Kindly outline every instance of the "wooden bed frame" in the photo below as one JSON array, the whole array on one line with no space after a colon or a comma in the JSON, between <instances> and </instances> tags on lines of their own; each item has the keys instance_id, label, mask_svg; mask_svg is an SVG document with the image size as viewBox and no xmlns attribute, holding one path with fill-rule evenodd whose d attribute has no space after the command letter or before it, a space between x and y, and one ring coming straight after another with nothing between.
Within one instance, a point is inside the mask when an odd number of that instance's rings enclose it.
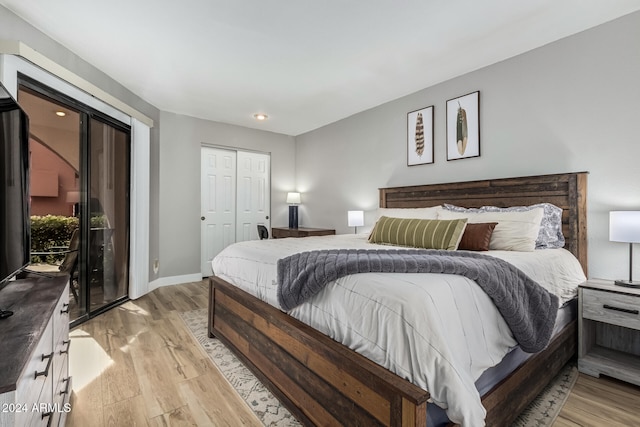
<instances>
[{"instance_id":1,"label":"wooden bed frame","mask_svg":"<svg viewBox=\"0 0 640 427\"><path fill-rule=\"evenodd\" d=\"M426 426L426 412L429 393L297 320L213 275L210 279L209 336L216 336L234 352L293 414L304 425L394 426ZM563 208L563 230L567 248L578 258L586 273L587 267L586 210L586 172L380 189L380 207L426 207L449 203L467 207L528 205L548 201ZM486 426L508 426L576 353L577 336L575 320L556 336L548 348L532 357L484 396L481 401L487 410Z\"/></svg>"}]
</instances>

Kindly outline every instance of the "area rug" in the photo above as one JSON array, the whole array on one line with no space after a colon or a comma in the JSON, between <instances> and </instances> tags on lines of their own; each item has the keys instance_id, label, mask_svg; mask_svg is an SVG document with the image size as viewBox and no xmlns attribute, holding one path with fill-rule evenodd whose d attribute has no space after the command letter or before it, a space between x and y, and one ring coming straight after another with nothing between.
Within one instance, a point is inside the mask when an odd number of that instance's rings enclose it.
<instances>
[{"instance_id":1,"label":"area rug","mask_svg":"<svg viewBox=\"0 0 640 427\"><path fill-rule=\"evenodd\" d=\"M208 337L207 308L180 313L180 315L195 338L215 365L265 426L282 427L302 426L279 401L251 372L229 349L217 339Z\"/></svg>"},{"instance_id":2,"label":"area rug","mask_svg":"<svg viewBox=\"0 0 640 427\"><path fill-rule=\"evenodd\" d=\"M298 426L302 425L292 415L230 350L217 339L208 337L207 328L207 308L181 313L179 313L193 336L216 366L265 426L281 427ZM550 383L512 425L516 427L548 427L552 426L578 377L578 372L575 364L568 364L558 376Z\"/></svg>"}]
</instances>

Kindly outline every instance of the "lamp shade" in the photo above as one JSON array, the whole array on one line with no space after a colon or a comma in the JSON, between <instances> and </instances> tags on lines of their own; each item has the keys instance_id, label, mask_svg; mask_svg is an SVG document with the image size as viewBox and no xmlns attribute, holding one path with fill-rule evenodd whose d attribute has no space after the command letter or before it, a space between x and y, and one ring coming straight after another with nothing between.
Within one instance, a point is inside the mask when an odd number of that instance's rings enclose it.
<instances>
[{"instance_id":1,"label":"lamp shade","mask_svg":"<svg viewBox=\"0 0 640 427\"><path fill-rule=\"evenodd\" d=\"M364 212L362 211L348 211L348 226L350 227L354 227L363 226L364 224Z\"/></svg>"},{"instance_id":2,"label":"lamp shade","mask_svg":"<svg viewBox=\"0 0 640 427\"><path fill-rule=\"evenodd\" d=\"M640 243L640 211L612 211L610 214L610 222L609 231L610 241L632 243Z\"/></svg>"},{"instance_id":3,"label":"lamp shade","mask_svg":"<svg viewBox=\"0 0 640 427\"><path fill-rule=\"evenodd\" d=\"M78 203L80 200L80 192L76 190L71 190L73 191L68 191L66 195L66 202L69 203Z\"/></svg>"},{"instance_id":4,"label":"lamp shade","mask_svg":"<svg viewBox=\"0 0 640 427\"><path fill-rule=\"evenodd\" d=\"M301 197L300 193L296 192L290 192L288 193L287 194L286 203L291 204L300 204L301 202Z\"/></svg>"}]
</instances>

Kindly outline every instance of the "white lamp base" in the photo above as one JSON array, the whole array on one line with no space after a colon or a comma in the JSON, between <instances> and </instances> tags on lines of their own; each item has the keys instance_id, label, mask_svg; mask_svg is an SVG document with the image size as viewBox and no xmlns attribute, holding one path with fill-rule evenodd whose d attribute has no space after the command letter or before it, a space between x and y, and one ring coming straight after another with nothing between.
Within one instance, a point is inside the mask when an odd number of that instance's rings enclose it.
<instances>
[{"instance_id":1,"label":"white lamp base","mask_svg":"<svg viewBox=\"0 0 640 427\"><path fill-rule=\"evenodd\" d=\"M614 281L615 285L627 287L640 287L640 281L619 280L618 280Z\"/></svg>"}]
</instances>

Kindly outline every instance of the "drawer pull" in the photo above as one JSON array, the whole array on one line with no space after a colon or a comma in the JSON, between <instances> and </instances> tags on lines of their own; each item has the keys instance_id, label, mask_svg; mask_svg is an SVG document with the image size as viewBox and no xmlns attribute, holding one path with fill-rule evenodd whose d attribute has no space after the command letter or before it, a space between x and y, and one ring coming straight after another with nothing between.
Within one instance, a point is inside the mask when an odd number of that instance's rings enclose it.
<instances>
[{"instance_id":1,"label":"drawer pull","mask_svg":"<svg viewBox=\"0 0 640 427\"><path fill-rule=\"evenodd\" d=\"M48 376L51 365L53 359L53 355L54 353L53 352L48 355L42 355L42 359L40 360L45 361L43 360L48 359L47 364L45 370L44 370L40 372L36 371L35 374L35 378L40 377L38 376L43 376L47 377Z\"/></svg>"},{"instance_id":2,"label":"drawer pull","mask_svg":"<svg viewBox=\"0 0 640 427\"><path fill-rule=\"evenodd\" d=\"M604 307L602 308L606 309L618 311L626 313L638 315L640 313L639 310L628 309L612 306L606 304L602 306Z\"/></svg>"},{"instance_id":3,"label":"drawer pull","mask_svg":"<svg viewBox=\"0 0 640 427\"><path fill-rule=\"evenodd\" d=\"M64 340L63 343L63 345L66 345L66 349L64 350L60 350L60 355L65 354L67 354L69 350L70 346L70 340Z\"/></svg>"},{"instance_id":4,"label":"drawer pull","mask_svg":"<svg viewBox=\"0 0 640 427\"><path fill-rule=\"evenodd\" d=\"M49 427L50 427L52 422L53 416L52 418L53 412L51 411L42 414L41 419L49 418L48 419L46 426Z\"/></svg>"},{"instance_id":5,"label":"drawer pull","mask_svg":"<svg viewBox=\"0 0 640 427\"><path fill-rule=\"evenodd\" d=\"M67 303L63 303L63 305L64 309L60 310L60 314L64 314L69 313L69 304Z\"/></svg>"},{"instance_id":6,"label":"drawer pull","mask_svg":"<svg viewBox=\"0 0 640 427\"><path fill-rule=\"evenodd\" d=\"M64 381L66 383L65 388L64 390L60 391L60 395L63 395L68 394L69 391L70 377L66 377L68 378L63 379L63 383Z\"/></svg>"}]
</instances>

